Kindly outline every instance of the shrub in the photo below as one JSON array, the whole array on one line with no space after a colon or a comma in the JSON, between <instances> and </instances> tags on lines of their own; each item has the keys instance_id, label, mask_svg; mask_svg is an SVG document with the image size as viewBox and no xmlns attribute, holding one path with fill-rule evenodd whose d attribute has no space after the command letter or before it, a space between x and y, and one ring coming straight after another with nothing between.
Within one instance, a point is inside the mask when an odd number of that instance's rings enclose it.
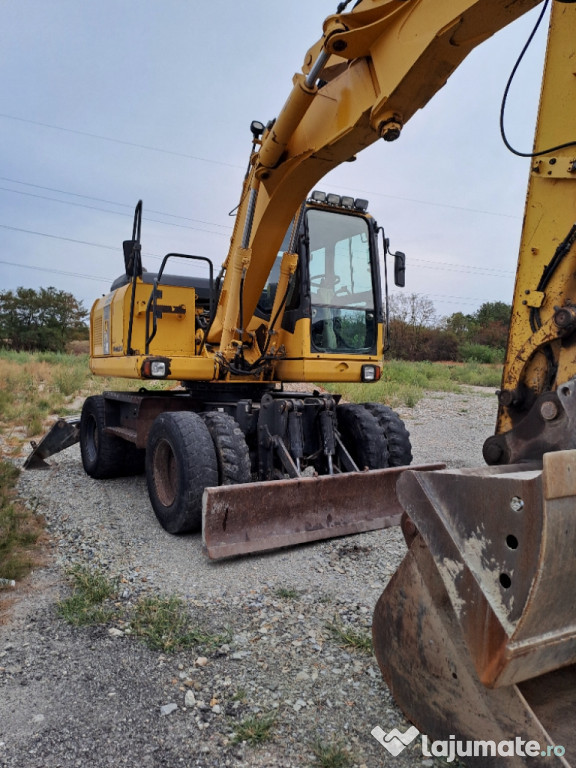
<instances>
[{"instance_id":1,"label":"shrub","mask_svg":"<svg viewBox=\"0 0 576 768\"><path fill-rule=\"evenodd\" d=\"M459 351L461 359L465 362L475 362L487 364L503 363L505 352L502 348L496 348L480 344L472 343L465 343L460 346Z\"/></svg>"}]
</instances>

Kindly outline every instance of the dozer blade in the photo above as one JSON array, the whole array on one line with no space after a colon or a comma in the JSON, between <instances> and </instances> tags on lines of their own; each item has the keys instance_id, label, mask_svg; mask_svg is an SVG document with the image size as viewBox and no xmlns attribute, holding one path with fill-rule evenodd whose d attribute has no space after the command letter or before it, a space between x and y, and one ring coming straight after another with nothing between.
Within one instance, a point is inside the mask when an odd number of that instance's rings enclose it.
<instances>
[{"instance_id":1,"label":"dozer blade","mask_svg":"<svg viewBox=\"0 0 576 768\"><path fill-rule=\"evenodd\" d=\"M397 477L409 467L386 469L346 473L337 475L280 480L206 488L203 501L203 539L205 548L210 559L218 559L379 529L399 524L402 510L396 495ZM443 463L415 467L422 472L443 468Z\"/></svg>"},{"instance_id":2,"label":"dozer blade","mask_svg":"<svg viewBox=\"0 0 576 768\"><path fill-rule=\"evenodd\" d=\"M23 465L24 469L48 469L49 466L44 459L67 448L78 442L80 438L79 434L80 416L73 416L65 418L59 418L49 431L37 445L33 440L31 443L33 449Z\"/></svg>"},{"instance_id":3,"label":"dozer blade","mask_svg":"<svg viewBox=\"0 0 576 768\"><path fill-rule=\"evenodd\" d=\"M384 677L403 713L432 742L441 742L468 766L576 766L576 450L545 454L543 464L528 464L473 470L447 470L435 473L407 472L398 482L398 495L407 513L402 523L410 550L377 603L373 623L374 650Z\"/></svg>"}]
</instances>

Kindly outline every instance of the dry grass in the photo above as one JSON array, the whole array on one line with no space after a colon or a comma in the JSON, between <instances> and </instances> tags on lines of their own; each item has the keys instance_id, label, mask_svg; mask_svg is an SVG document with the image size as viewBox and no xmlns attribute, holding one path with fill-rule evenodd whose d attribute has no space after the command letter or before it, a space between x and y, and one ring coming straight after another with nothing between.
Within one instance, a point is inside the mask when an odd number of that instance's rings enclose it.
<instances>
[{"instance_id":1,"label":"dry grass","mask_svg":"<svg viewBox=\"0 0 576 768\"><path fill-rule=\"evenodd\" d=\"M44 521L29 508L23 505L16 497L15 486L19 472L10 462L0 461L0 579L16 580L22 578L33 568L40 564L41 560L37 544L43 533Z\"/></svg>"},{"instance_id":2,"label":"dry grass","mask_svg":"<svg viewBox=\"0 0 576 768\"><path fill-rule=\"evenodd\" d=\"M31 439L39 440L52 424L56 416L63 416L79 413L83 399L90 395L99 393L106 389L136 389L141 386L141 381L94 377L89 370L88 356L83 354L39 353L17 353L0 350L0 444L7 455L20 455L22 450L27 451L27 442Z\"/></svg>"},{"instance_id":3,"label":"dry grass","mask_svg":"<svg viewBox=\"0 0 576 768\"><path fill-rule=\"evenodd\" d=\"M8 446L17 447L22 438L28 438L40 436L44 430L46 419L54 414L66 414L72 401L86 385L89 374L87 362L84 358L53 354L52 359L45 359L38 355L18 355L4 353L0 355L0 432Z\"/></svg>"}]
</instances>

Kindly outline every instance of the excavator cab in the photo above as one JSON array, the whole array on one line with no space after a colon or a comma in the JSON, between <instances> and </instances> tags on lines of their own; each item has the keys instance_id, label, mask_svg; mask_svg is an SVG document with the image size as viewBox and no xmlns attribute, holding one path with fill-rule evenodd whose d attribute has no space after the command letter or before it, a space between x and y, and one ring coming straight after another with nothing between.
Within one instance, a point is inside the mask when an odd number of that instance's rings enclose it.
<instances>
[{"instance_id":1,"label":"excavator cab","mask_svg":"<svg viewBox=\"0 0 576 768\"><path fill-rule=\"evenodd\" d=\"M300 226L297 239L298 267L287 294L285 311L286 327L293 326L296 319L307 315L311 321L311 352L339 354L344 353L369 353L375 350L378 331L378 319L382 317L382 306L379 257L376 239L377 228L373 219L365 213L368 201L331 195L315 191L299 213ZM294 224L292 223L285 237L257 307L257 315L269 320L277 290L283 254L289 250Z\"/></svg>"},{"instance_id":2,"label":"excavator cab","mask_svg":"<svg viewBox=\"0 0 576 768\"><path fill-rule=\"evenodd\" d=\"M294 253L297 262L280 302L282 306L278 343L283 349L286 360L301 359L301 367L317 368L315 374L293 376L291 380L376 380L379 376L379 365L382 349L388 336L386 305L388 294L386 259L394 258L395 285L402 286L406 259L402 253L390 254L387 239L383 237L384 271L378 245L378 236L381 230L367 210L368 201L315 190L301 207L288 229L256 308L255 316L274 326L273 309L277 296L283 258L288 253ZM277 360L278 380L290 381L289 364ZM340 359L328 377L320 369L320 362L333 360Z\"/></svg>"},{"instance_id":3,"label":"excavator cab","mask_svg":"<svg viewBox=\"0 0 576 768\"><path fill-rule=\"evenodd\" d=\"M370 221L362 217L311 209L307 214L311 318L311 349L324 353L369 353L374 350L377 340L377 321L382 312L381 300L374 290L374 272L378 270L377 260L372 257L374 236L370 231Z\"/></svg>"}]
</instances>

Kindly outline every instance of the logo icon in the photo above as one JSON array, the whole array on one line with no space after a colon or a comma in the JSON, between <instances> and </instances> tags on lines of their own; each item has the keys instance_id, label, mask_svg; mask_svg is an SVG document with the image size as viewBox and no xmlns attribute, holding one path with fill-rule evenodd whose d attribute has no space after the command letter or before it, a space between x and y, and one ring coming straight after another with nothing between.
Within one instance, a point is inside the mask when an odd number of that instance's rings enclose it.
<instances>
[{"instance_id":1,"label":"logo icon","mask_svg":"<svg viewBox=\"0 0 576 768\"><path fill-rule=\"evenodd\" d=\"M371 732L374 738L394 756L399 754L419 735L419 731L415 726L411 726L405 733L401 733L397 728L393 728L388 734L380 726L376 726Z\"/></svg>"}]
</instances>

